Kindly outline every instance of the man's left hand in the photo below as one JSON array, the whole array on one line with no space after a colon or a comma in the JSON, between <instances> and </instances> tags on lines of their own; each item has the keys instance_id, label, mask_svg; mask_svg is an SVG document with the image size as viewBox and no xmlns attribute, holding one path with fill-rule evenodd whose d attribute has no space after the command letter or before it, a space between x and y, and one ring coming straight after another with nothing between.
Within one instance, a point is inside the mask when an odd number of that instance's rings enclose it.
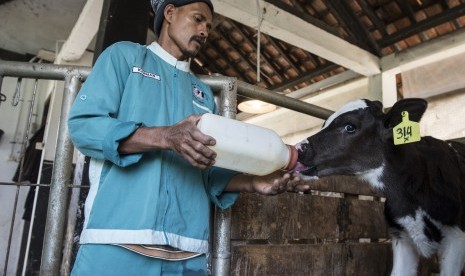
<instances>
[{"instance_id":1,"label":"man's left hand","mask_svg":"<svg viewBox=\"0 0 465 276\"><path fill-rule=\"evenodd\" d=\"M276 195L285 192L297 192L302 193L308 191L310 188L308 184L304 184L298 176L293 176L289 173L286 173L282 171L277 171L270 174L263 176L254 176L252 182L252 186L254 191L260 194L265 195Z\"/></svg>"}]
</instances>

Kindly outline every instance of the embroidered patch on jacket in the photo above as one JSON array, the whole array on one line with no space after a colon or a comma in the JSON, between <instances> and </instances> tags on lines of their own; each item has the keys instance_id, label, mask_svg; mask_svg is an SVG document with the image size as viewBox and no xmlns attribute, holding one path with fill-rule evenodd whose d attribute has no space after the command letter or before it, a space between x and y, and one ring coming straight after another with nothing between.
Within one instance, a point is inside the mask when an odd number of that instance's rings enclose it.
<instances>
[{"instance_id":1,"label":"embroidered patch on jacket","mask_svg":"<svg viewBox=\"0 0 465 276\"><path fill-rule=\"evenodd\" d=\"M196 98L202 102L204 101L205 97L205 93L197 87L194 86L193 89L193 94Z\"/></svg>"},{"instance_id":2,"label":"embroidered patch on jacket","mask_svg":"<svg viewBox=\"0 0 465 276\"><path fill-rule=\"evenodd\" d=\"M134 73L138 73L144 76L145 77L153 78L154 79L159 80L161 79L159 75L152 73L144 71L142 68L134 66L132 69L133 74Z\"/></svg>"}]
</instances>

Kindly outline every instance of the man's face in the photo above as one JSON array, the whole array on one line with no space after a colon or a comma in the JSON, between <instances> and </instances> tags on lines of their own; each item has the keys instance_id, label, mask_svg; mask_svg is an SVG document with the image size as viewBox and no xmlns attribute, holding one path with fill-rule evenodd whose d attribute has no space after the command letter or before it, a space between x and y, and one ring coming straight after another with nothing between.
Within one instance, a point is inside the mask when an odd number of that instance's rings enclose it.
<instances>
[{"instance_id":1,"label":"man's face","mask_svg":"<svg viewBox=\"0 0 465 276\"><path fill-rule=\"evenodd\" d=\"M213 14L206 3L200 2L194 3L175 8L171 11L165 12L165 23L169 23L167 32L173 52L177 58L181 60L194 57L205 43L211 28ZM176 56L177 51L181 56Z\"/></svg>"}]
</instances>

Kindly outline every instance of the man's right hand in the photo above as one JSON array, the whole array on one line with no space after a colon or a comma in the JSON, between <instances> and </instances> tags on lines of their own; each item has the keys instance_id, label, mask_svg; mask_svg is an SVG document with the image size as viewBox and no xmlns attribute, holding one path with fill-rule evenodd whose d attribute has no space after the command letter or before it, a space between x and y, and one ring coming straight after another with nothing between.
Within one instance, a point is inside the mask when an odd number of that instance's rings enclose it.
<instances>
[{"instance_id":1,"label":"man's right hand","mask_svg":"<svg viewBox=\"0 0 465 276\"><path fill-rule=\"evenodd\" d=\"M118 150L120 154L127 154L141 152L145 152L153 150L166 149L172 150L181 156L191 164L196 167L203 169L207 168L213 165L217 154L207 146L213 146L216 142L214 138L204 134L197 128L197 124L202 115L192 115L172 126L166 127L142 127L138 129L126 139L120 142Z\"/></svg>"},{"instance_id":2,"label":"man's right hand","mask_svg":"<svg viewBox=\"0 0 465 276\"><path fill-rule=\"evenodd\" d=\"M207 168L213 165L217 154L207 146L213 146L216 142L214 138L204 134L197 128L197 124L201 117L201 115L192 115L172 126L167 128L163 135L163 139L166 143L168 148L176 152L194 166L203 169Z\"/></svg>"}]
</instances>

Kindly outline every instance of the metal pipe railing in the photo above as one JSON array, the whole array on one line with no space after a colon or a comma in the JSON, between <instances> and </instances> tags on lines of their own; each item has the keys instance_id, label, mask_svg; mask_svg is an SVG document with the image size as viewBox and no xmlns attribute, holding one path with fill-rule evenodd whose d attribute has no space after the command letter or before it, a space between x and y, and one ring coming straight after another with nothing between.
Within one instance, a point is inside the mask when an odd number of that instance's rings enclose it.
<instances>
[{"instance_id":1,"label":"metal pipe railing","mask_svg":"<svg viewBox=\"0 0 465 276\"><path fill-rule=\"evenodd\" d=\"M237 98L237 94L271 103L322 119L326 119L334 112L293 98L278 94L272 91L254 86L241 81L237 81L235 78L219 76L199 76L200 79L211 87L214 92L219 91L221 98L219 102L220 115L231 118L235 118L236 114ZM215 276L230 276L231 241L230 243L231 209L221 210L215 207L214 220L214 228L212 258L212 274Z\"/></svg>"},{"instance_id":2,"label":"metal pipe railing","mask_svg":"<svg viewBox=\"0 0 465 276\"><path fill-rule=\"evenodd\" d=\"M213 234L212 263L212 274L216 276L225 276L229 275L230 267L230 246L230 231L231 209L223 210L215 207L214 212ZM211 87L216 94L217 101L217 105L219 109L219 114L225 117L235 119L236 115L237 97L237 82L236 78L216 76L212 77L207 77L205 76L200 79Z\"/></svg>"},{"instance_id":3,"label":"metal pipe railing","mask_svg":"<svg viewBox=\"0 0 465 276\"><path fill-rule=\"evenodd\" d=\"M68 206L67 216L68 218L64 238L63 257L60 270L60 276L69 276L72 269L73 257L73 251L75 231L77 219L76 215L79 211L79 207L80 189L72 189ZM85 156L81 153L77 151L77 156L76 165L74 169L73 186L79 186L83 183L83 179L85 163Z\"/></svg>"},{"instance_id":4,"label":"metal pipe railing","mask_svg":"<svg viewBox=\"0 0 465 276\"><path fill-rule=\"evenodd\" d=\"M40 275L59 275L64 232L69 192L68 186L72 168L72 157L74 148L68 135L67 126L67 120L70 108L79 89L82 81L84 81L91 72L91 68L79 66L66 66L50 64L17 62L7 61L0 60L0 77L22 77L55 80L65 80L65 85L57 143L50 192L49 202L46 221L46 225Z\"/></svg>"},{"instance_id":5,"label":"metal pipe railing","mask_svg":"<svg viewBox=\"0 0 465 276\"><path fill-rule=\"evenodd\" d=\"M91 67L71 66L4 61L0 60L0 89L3 76L38 78L54 80L65 80L65 87L54 166L51 186L41 267L41 275L59 275L60 271L61 257L65 227L66 210L69 196L69 186L72 164L73 145L69 137L66 124L70 108L80 86L81 82L85 80L91 71ZM220 76L200 76L198 77L219 94L217 102L220 114L229 118L235 118L236 114L237 93L247 97L257 99L319 118L325 119L331 115L332 111L288 97L239 81L235 78ZM230 233L231 215L230 210L223 211L215 209L214 238L212 257L213 275L229 275L230 269Z\"/></svg>"},{"instance_id":6,"label":"metal pipe railing","mask_svg":"<svg viewBox=\"0 0 465 276\"><path fill-rule=\"evenodd\" d=\"M216 75L217 76L209 76L203 75L198 77L199 79L211 87L211 88L216 95L217 96L215 100L219 110L219 114L226 117L235 119L237 111L236 109L237 103L237 80L236 78Z\"/></svg>"},{"instance_id":7,"label":"metal pipe railing","mask_svg":"<svg viewBox=\"0 0 465 276\"><path fill-rule=\"evenodd\" d=\"M57 149L62 149L56 151L54 162L47 215L44 240L44 245L41 262L40 275L60 275L61 256L62 252L66 218L69 196L69 189L67 184L71 182L71 176L74 147L68 132L67 124L71 107L80 88L81 82L78 76L68 75L65 79L65 91L63 96L57 144Z\"/></svg>"},{"instance_id":8,"label":"metal pipe railing","mask_svg":"<svg viewBox=\"0 0 465 276\"><path fill-rule=\"evenodd\" d=\"M238 92L239 94L249 98L256 99L266 102L274 104L278 106L286 108L322 119L326 119L334 112L330 110L293 98L262 88L246 83L242 81L238 81Z\"/></svg>"},{"instance_id":9,"label":"metal pipe railing","mask_svg":"<svg viewBox=\"0 0 465 276\"><path fill-rule=\"evenodd\" d=\"M65 76L78 76L83 82L91 72L91 67L79 66L71 66L51 64L39 63L32 63L22 62L8 61L0 60L0 76L15 77L22 77L42 79L55 80L65 80Z\"/></svg>"},{"instance_id":10,"label":"metal pipe railing","mask_svg":"<svg viewBox=\"0 0 465 276\"><path fill-rule=\"evenodd\" d=\"M283 95L277 93L269 90L252 85L242 81L237 80L237 94L250 98L255 99L274 104L281 107L286 108L302 113L315 117L326 120L334 111L329 110L303 101ZM200 76L199 79L200 79L208 84L213 83L212 89L221 89L220 82L224 80L226 81L230 77L214 76Z\"/></svg>"}]
</instances>

